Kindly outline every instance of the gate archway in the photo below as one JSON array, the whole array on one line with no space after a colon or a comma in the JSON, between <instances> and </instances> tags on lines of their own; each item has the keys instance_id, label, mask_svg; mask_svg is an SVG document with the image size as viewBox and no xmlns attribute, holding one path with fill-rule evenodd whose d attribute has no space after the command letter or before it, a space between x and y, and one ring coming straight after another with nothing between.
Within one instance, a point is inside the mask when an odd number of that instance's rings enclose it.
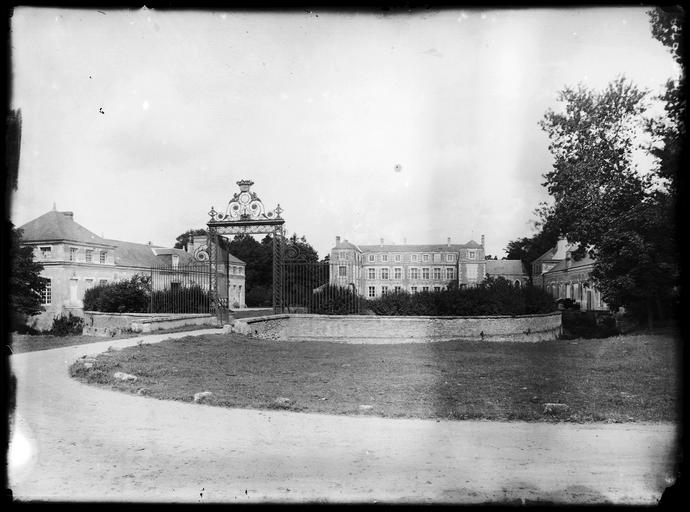
<instances>
[{"instance_id":1,"label":"gate archway","mask_svg":"<svg viewBox=\"0 0 690 512\"><path fill-rule=\"evenodd\" d=\"M219 237L225 235L252 234L271 234L273 239L272 290L272 305L275 314L282 310L282 280L284 247L284 220L281 216L282 210L279 205L273 210L267 211L255 192L250 191L253 181L244 179L236 182L240 189L228 203L224 212L215 210L213 206L208 214L211 218L207 225L207 242L195 251L194 256L199 261L208 261L209 269L209 291L211 312L216 314L221 321L228 320L229 304L227 304L227 286L223 284L224 274L221 267L227 262L227 256L219 241Z\"/></svg>"}]
</instances>

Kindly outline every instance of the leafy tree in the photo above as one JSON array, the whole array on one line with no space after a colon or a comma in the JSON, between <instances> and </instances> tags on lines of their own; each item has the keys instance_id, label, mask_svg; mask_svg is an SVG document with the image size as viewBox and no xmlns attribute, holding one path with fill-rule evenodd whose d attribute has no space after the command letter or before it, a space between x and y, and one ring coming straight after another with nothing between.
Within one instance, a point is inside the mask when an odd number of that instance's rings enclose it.
<instances>
[{"instance_id":1,"label":"leafy tree","mask_svg":"<svg viewBox=\"0 0 690 512\"><path fill-rule=\"evenodd\" d=\"M663 185L663 177L657 172L643 172L636 166L635 153L641 146L640 140L645 128L648 94L621 76L600 92L582 86L564 89L558 97L563 107L560 111L549 110L540 124L550 138L550 149L554 157L553 170L545 174L545 185L555 202L547 218L570 242L579 245L574 257L582 257L587 250L596 259L593 277L607 303L614 306L624 306L639 314L645 311L651 325L654 302L660 315L672 297L673 282L677 279L677 261L672 224L666 216L669 212L669 192Z\"/></svg>"},{"instance_id":2,"label":"leafy tree","mask_svg":"<svg viewBox=\"0 0 690 512\"><path fill-rule=\"evenodd\" d=\"M651 29L653 37L662 43L669 51L681 70L680 76L676 79L667 80L665 91L659 98L664 104L665 115L663 119L651 119L648 128L653 138L650 151L657 159L658 164L657 173L666 180L672 196L677 192L678 172L680 168L681 155L686 132L684 119L686 106L684 90L685 82L683 52L683 38L682 27L686 16L681 6L664 8L658 7L648 12L651 23Z\"/></svg>"},{"instance_id":3,"label":"leafy tree","mask_svg":"<svg viewBox=\"0 0 690 512\"><path fill-rule=\"evenodd\" d=\"M11 226L10 252L11 266L11 272L9 286L9 317L14 318L14 327L18 327L28 317L41 313L44 309L42 305L42 293L47 283L47 279L41 277L40 274L44 267L40 262L34 261L32 248L28 246L21 247L22 230Z\"/></svg>"},{"instance_id":4,"label":"leafy tree","mask_svg":"<svg viewBox=\"0 0 690 512\"><path fill-rule=\"evenodd\" d=\"M560 230L552 218L552 209L543 204L536 212L540 219L535 223L535 227L539 229L537 233L530 237L525 237L510 241L505 249L507 255L507 259L520 259L528 271L528 275L532 278L532 268L531 263L547 251L555 246L560 236Z\"/></svg>"}]
</instances>

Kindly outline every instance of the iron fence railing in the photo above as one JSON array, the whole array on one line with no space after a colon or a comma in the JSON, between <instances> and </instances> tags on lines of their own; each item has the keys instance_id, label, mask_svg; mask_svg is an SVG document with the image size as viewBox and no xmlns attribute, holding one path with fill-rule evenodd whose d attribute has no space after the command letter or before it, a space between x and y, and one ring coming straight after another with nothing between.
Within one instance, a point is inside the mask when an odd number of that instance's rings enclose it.
<instances>
[{"instance_id":1,"label":"iron fence railing","mask_svg":"<svg viewBox=\"0 0 690 512\"><path fill-rule=\"evenodd\" d=\"M283 312L294 313L337 314L357 314L361 312L363 303L357 265L336 265L326 262L313 263L288 261L283 264L282 278Z\"/></svg>"},{"instance_id":2,"label":"iron fence railing","mask_svg":"<svg viewBox=\"0 0 690 512\"><path fill-rule=\"evenodd\" d=\"M199 263L182 266L158 266L150 269L150 284L151 288L149 313L211 313L211 299L209 291L210 267L208 263Z\"/></svg>"}]
</instances>

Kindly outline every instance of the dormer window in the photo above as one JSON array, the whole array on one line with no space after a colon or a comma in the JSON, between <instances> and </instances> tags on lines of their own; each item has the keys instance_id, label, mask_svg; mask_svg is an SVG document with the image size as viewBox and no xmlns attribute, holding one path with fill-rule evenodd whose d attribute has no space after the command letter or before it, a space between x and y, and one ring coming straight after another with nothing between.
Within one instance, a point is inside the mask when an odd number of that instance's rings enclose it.
<instances>
[{"instance_id":1,"label":"dormer window","mask_svg":"<svg viewBox=\"0 0 690 512\"><path fill-rule=\"evenodd\" d=\"M381 257L381 261L383 262L387 262L388 260L388 255L386 254L382 254Z\"/></svg>"},{"instance_id":2,"label":"dormer window","mask_svg":"<svg viewBox=\"0 0 690 512\"><path fill-rule=\"evenodd\" d=\"M178 268L179 262L179 255L175 254L173 254L172 257L172 264L173 268Z\"/></svg>"},{"instance_id":3,"label":"dormer window","mask_svg":"<svg viewBox=\"0 0 690 512\"><path fill-rule=\"evenodd\" d=\"M371 254L368 256L369 262L374 262L375 260L375 255Z\"/></svg>"},{"instance_id":4,"label":"dormer window","mask_svg":"<svg viewBox=\"0 0 690 512\"><path fill-rule=\"evenodd\" d=\"M470 250L469 252L468 250L468 255L469 259L476 259L476 251L472 250Z\"/></svg>"}]
</instances>

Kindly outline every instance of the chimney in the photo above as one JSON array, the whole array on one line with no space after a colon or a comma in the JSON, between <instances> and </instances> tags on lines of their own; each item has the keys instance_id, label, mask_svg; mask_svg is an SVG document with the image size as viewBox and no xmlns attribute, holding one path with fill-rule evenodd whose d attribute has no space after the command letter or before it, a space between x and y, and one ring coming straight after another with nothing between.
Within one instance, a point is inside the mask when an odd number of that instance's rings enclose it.
<instances>
[{"instance_id":1,"label":"chimney","mask_svg":"<svg viewBox=\"0 0 690 512\"><path fill-rule=\"evenodd\" d=\"M384 240L382 237L380 240L380 246L383 246L384 244Z\"/></svg>"},{"instance_id":2,"label":"chimney","mask_svg":"<svg viewBox=\"0 0 690 512\"><path fill-rule=\"evenodd\" d=\"M449 236L447 239L447 246L450 247L451 245L451 239Z\"/></svg>"},{"instance_id":3,"label":"chimney","mask_svg":"<svg viewBox=\"0 0 690 512\"><path fill-rule=\"evenodd\" d=\"M340 240L341 240L340 236L336 236L336 247L340 245Z\"/></svg>"},{"instance_id":4,"label":"chimney","mask_svg":"<svg viewBox=\"0 0 690 512\"><path fill-rule=\"evenodd\" d=\"M481 246L484 247L485 243L485 235L481 235Z\"/></svg>"}]
</instances>

